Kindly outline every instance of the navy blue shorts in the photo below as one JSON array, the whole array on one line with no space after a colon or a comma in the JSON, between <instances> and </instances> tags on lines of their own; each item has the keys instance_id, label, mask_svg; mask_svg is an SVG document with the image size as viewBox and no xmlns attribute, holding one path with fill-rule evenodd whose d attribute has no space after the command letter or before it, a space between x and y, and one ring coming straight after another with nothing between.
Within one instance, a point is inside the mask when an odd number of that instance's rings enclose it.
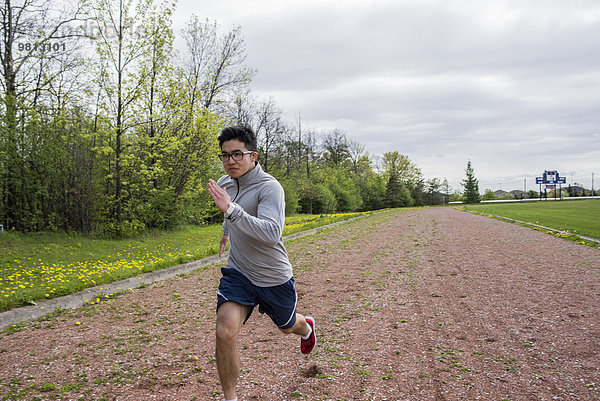
<instances>
[{"instance_id":1,"label":"navy blue shorts","mask_svg":"<svg viewBox=\"0 0 600 401\"><path fill-rule=\"evenodd\" d=\"M277 326L279 329L286 329L290 328L295 324L296 318L296 313L297 295L293 277L287 282L278 286L268 287L260 287L255 285L240 272L232 268L221 268L222 276L219 286L218 292L217 309L223 302L232 301L244 305L250 305L251 309L244 322L248 320L254 308L258 305L260 313L266 313Z\"/></svg>"}]
</instances>

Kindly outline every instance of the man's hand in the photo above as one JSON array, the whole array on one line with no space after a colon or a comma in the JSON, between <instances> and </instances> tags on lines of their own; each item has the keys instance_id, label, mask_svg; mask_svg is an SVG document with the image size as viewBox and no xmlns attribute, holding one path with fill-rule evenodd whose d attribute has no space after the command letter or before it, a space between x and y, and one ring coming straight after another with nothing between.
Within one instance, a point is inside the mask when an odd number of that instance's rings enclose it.
<instances>
[{"instance_id":1,"label":"man's hand","mask_svg":"<svg viewBox=\"0 0 600 401\"><path fill-rule=\"evenodd\" d=\"M220 246L219 257L221 257L225 251L226 248L229 240L229 236L228 234L224 234L221 239L220 242Z\"/></svg>"},{"instance_id":2,"label":"man's hand","mask_svg":"<svg viewBox=\"0 0 600 401\"><path fill-rule=\"evenodd\" d=\"M212 197L217 207L224 213L227 211L231 202L231 198L226 191L226 190L218 186L214 180L210 179L208 185L208 192Z\"/></svg>"}]
</instances>

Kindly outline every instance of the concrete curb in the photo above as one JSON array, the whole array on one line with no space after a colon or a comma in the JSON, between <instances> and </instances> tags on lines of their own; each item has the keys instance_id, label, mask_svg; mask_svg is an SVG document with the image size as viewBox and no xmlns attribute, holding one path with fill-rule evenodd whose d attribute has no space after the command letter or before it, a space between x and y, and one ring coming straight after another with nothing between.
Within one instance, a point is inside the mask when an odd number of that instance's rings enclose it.
<instances>
[{"instance_id":1,"label":"concrete curb","mask_svg":"<svg viewBox=\"0 0 600 401\"><path fill-rule=\"evenodd\" d=\"M36 305L24 306L0 313L0 330L23 322L41 318L57 310L74 309L94 300L101 295L108 295L121 292L132 291L137 288L162 281L206 267L227 259L228 252L220 258L216 255L155 271L98 286L88 288L80 292L52 299L36 301ZM283 240L288 241L310 235L329 228L370 215L360 216L286 236Z\"/></svg>"}]
</instances>

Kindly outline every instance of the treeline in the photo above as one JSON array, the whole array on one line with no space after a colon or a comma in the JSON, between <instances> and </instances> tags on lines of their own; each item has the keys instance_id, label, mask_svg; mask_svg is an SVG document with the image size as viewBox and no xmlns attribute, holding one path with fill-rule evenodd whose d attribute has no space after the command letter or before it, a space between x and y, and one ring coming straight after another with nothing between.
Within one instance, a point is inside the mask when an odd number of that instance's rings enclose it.
<instances>
[{"instance_id":1,"label":"treeline","mask_svg":"<svg viewBox=\"0 0 600 401\"><path fill-rule=\"evenodd\" d=\"M247 124L258 132L260 145L260 160L264 169L281 180L286 190L288 212L326 213L441 203L450 191L446 180L434 179L425 181L419 168L398 152L385 153L379 163L341 129L328 132L303 129L299 118L293 123L284 120L282 111L272 99L254 100L249 88L255 71L246 64L245 44L239 26L222 33L217 24L192 15L179 36L186 45L178 55L174 48L175 33L172 27L173 4L141 0L137 2L109 0L75 3L40 0L18 1L6 0L0 10L2 29L0 60L2 64L0 140L0 223L6 228L20 231L69 230L115 236L135 234L147 228L167 228L183 223L201 224L219 217L206 191L206 181L222 174L216 135L227 124Z\"/></svg>"}]
</instances>

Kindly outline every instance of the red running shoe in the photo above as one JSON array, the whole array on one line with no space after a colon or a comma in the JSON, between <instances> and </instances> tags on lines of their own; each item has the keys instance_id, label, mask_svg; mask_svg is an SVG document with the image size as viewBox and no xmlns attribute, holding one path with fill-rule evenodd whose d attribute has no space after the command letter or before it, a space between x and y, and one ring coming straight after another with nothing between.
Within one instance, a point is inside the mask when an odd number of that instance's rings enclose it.
<instances>
[{"instance_id":1,"label":"red running shoe","mask_svg":"<svg viewBox=\"0 0 600 401\"><path fill-rule=\"evenodd\" d=\"M314 318L310 317L311 316L306 316L305 319L307 323L311 328L312 330L311 334L308 339L304 340L305 339L301 339L301 352L304 354L308 354L312 351L316 344L316 340L315 323Z\"/></svg>"}]
</instances>

